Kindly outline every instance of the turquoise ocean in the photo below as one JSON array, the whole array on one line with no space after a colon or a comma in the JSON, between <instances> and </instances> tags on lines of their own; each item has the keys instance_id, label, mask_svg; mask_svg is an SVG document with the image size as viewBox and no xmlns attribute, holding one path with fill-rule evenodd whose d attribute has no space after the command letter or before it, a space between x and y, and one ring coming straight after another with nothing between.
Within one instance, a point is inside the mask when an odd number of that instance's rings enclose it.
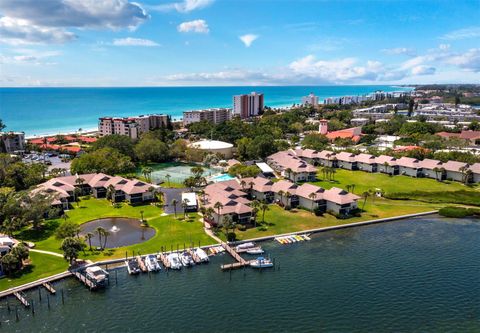
<instances>
[{"instance_id":1,"label":"turquoise ocean","mask_svg":"<svg viewBox=\"0 0 480 333\"><path fill-rule=\"evenodd\" d=\"M0 117L7 126L7 130L24 131L27 136L73 132L80 128L84 130L97 128L98 117L107 116L125 116L155 113L163 113L171 115L173 119L179 119L186 110L217 107L232 107L232 95L247 93L254 91L265 93L265 105L273 107L289 106L301 102L301 97L313 92L321 99L349 95L364 95L378 90L389 91L411 90L406 87L380 85L376 86L360 86L277 86L253 87L249 86L235 87L152 87L130 88L0 88Z\"/></svg>"}]
</instances>

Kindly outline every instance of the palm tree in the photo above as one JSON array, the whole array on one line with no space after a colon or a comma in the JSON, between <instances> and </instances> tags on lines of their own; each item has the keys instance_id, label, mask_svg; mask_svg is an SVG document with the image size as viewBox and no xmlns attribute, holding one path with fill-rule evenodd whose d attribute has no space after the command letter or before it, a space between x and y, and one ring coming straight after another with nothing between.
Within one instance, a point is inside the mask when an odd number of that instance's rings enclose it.
<instances>
[{"instance_id":1,"label":"palm tree","mask_svg":"<svg viewBox=\"0 0 480 333\"><path fill-rule=\"evenodd\" d=\"M290 205L290 199L292 195L291 193L287 191L285 194L286 200L286 204L285 208L289 207Z\"/></svg>"},{"instance_id":2,"label":"palm tree","mask_svg":"<svg viewBox=\"0 0 480 333\"><path fill-rule=\"evenodd\" d=\"M81 188L84 183L85 183L85 179L80 177L78 177L75 181L76 185L77 185Z\"/></svg>"},{"instance_id":3,"label":"palm tree","mask_svg":"<svg viewBox=\"0 0 480 333\"><path fill-rule=\"evenodd\" d=\"M99 239L99 245L101 248L102 240L102 235L104 234L105 230L104 228L99 226L94 230L97 232Z\"/></svg>"},{"instance_id":4,"label":"palm tree","mask_svg":"<svg viewBox=\"0 0 480 333\"><path fill-rule=\"evenodd\" d=\"M311 199L312 203L311 205L312 215L314 212L314 206L317 195L315 192L313 192L308 195L309 199Z\"/></svg>"},{"instance_id":5,"label":"palm tree","mask_svg":"<svg viewBox=\"0 0 480 333\"><path fill-rule=\"evenodd\" d=\"M177 217L177 205L178 201L175 199L174 198L171 202L172 207L173 206L175 218Z\"/></svg>"},{"instance_id":6,"label":"palm tree","mask_svg":"<svg viewBox=\"0 0 480 333\"><path fill-rule=\"evenodd\" d=\"M385 173L390 174L388 170L389 166L389 163L388 162L384 162L383 164L385 168Z\"/></svg>"},{"instance_id":7,"label":"palm tree","mask_svg":"<svg viewBox=\"0 0 480 333\"><path fill-rule=\"evenodd\" d=\"M144 176L148 182L151 182L151 174L153 173L153 169L150 167L143 167L141 171Z\"/></svg>"},{"instance_id":8,"label":"palm tree","mask_svg":"<svg viewBox=\"0 0 480 333\"><path fill-rule=\"evenodd\" d=\"M285 193L283 190L279 190L281 191L278 191L278 195L280 196L280 201L283 206L283 197Z\"/></svg>"},{"instance_id":9,"label":"palm tree","mask_svg":"<svg viewBox=\"0 0 480 333\"><path fill-rule=\"evenodd\" d=\"M286 168L285 170L285 174L286 173L289 175L286 177L290 179L292 171L292 169L290 168Z\"/></svg>"},{"instance_id":10,"label":"palm tree","mask_svg":"<svg viewBox=\"0 0 480 333\"><path fill-rule=\"evenodd\" d=\"M364 200L362 207L362 209L363 211L368 197L370 196L370 192L366 191L362 193L362 198L363 196Z\"/></svg>"},{"instance_id":11,"label":"palm tree","mask_svg":"<svg viewBox=\"0 0 480 333\"><path fill-rule=\"evenodd\" d=\"M218 218L217 221L219 224L220 220L220 213L222 208L223 210L223 204L219 202L217 202L214 204L214 208L217 209L217 214Z\"/></svg>"},{"instance_id":12,"label":"palm tree","mask_svg":"<svg viewBox=\"0 0 480 333\"><path fill-rule=\"evenodd\" d=\"M242 179L240 182L240 184L242 188L243 191L245 191L246 183L246 181Z\"/></svg>"},{"instance_id":13,"label":"palm tree","mask_svg":"<svg viewBox=\"0 0 480 333\"><path fill-rule=\"evenodd\" d=\"M318 170L322 173L323 177L323 180L327 179L326 178L326 172L325 167L322 167Z\"/></svg>"},{"instance_id":14,"label":"palm tree","mask_svg":"<svg viewBox=\"0 0 480 333\"><path fill-rule=\"evenodd\" d=\"M249 185L249 194L250 198L252 197L253 187L255 184L252 180L248 185Z\"/></svg>"},{"instance_id":15,"label":"palm tree","mask_svg":"<svg viewBox=\"0 0 480 333\"><path fill-rule=\"evenodd\" d=\"M331 176L333 177L330 179L334 181L335 180L334 176L336 172L336 169L332 167L331 170Z\"/></svg>"},{"instance_id":16,"label":"palm tree","mask_svg":"<svg viewBox=\"0 0 480 333\"><path fill-rule=\"evenodd\" d=\"M106 195L107 200L108 200L113 204L115 200L115 194L116 192L115 188L111 183L107 188Z\"/></svg>"},{"instance_id":17,"label":"palm tree","mask_svg":"<svg viewBox=\"0 0 480 333\"><path fill-rule=\"evenodd\" d=\"M265 212L270 209L269 208L268 204L264 201L262 201L262 203L260 205L260 210L262 210L262 223L266 222L265 221Z\"/></svg>"},{"instance_id":18,"label":"palm tree","mask_svg":"<svg viewBox=\"0 0 480 333\"><path fill-rule=\"evenodd\" d=\"M208 218L209 220L213 218L213 213L215 212L214 208L210 207L208 207L205 212L205 214Z\"/></svg>"},{"instance_id":19,"label":"palm tree","mask_svg":"<svg viewBox=\"0 0 480 333\"><path fill-rule=\"evenodd\" d=\"M73 191L74 195L74 199L77 204L77 208L79 206L80 200L81 189L77 187L75 187Z\"/></svg>"},{"instance_id":20,"label":"palm tree","mask_svg":"<svg viewBox=\"0 0 480 333\"><path fill-rule=\"evenodd\" d=\"M105 230L103 233L104 239L103 249L104 248L106 248L107 240L107 239L110 234L111 233Z\"/></svg>"},{"instance_id":21,"label":"palm tree","mask_svg":"<svg viewBox=\"0 0 480 333\"><path fill-rule=\"evenodd\" d=\"M436 176L436 180L438 181L438 177L439 179L438 175L440 172L440 168L436 167L434 167L433 170L434 171Z\"/></svg>"},{"instance_id":22,"label":"palm tree","mask_svg":"<svg viewBox=\"0 0 480 333\"><path fill-rule=\"evenodd\" d=\"M462 181L465 185L466 184L469 182L470 176L472 173L472 171L467 167L469 166L462 166L459 170L462 174Z\"/></svg>"},{"instance_id":23,"label":"palm tree","mask_svg":"<svg viewBox=\"0 0 480 333\"><path fill-rule=\"evenodd\" d=\"M223 226L226 238L227 238L227 241L229 241L229 231L233 226L234 228L233 221L231 215L226 214L223 218Z\"/></svg>"},{"instance_id":24,"label":"palm tree","mask_svg":"<svg viewBox=\"0 0 480 333\"><path fill-rule=\"evenodd\" d=\"M260 205L260 201L256 200L253 200L250 205L252 208L252 213L254 218L255 224L256 227L256 220L257 214L259 210Z\"/></svg>"},{"instance_id":25,"label":"palm tree","mask_svg":"<svg viewBox=\"0 0 480 333\"><path fill-rule=\"evenodd\" d=\"M188 218L187 217L187 208L189 204L189 200L185 198L182 202L181 205L183 209L184 215L184 219Z\"/></svg>"},{"instance_id":26,"label":"palm tree","mask_svg":"<svg viewBox=\"0 0 480 333\"><path fill-rule=\"evenodd\" d=\"M167 184L169 188L170 186L170 181L171 175L170 174L166 174L165 177L167 180Z\"/></svg>"},{"instance_id":27,"label":"palm tree","mask_svg":"<svg viewBox=\"0 0 480 333\"><path fill-rule=\"evenodd\" d=\"M89 232L85 235L85 236L89 244L89 248L91 252L92 250L91 239L94 235L93 233Z\"/></svg>"}]
</instances>

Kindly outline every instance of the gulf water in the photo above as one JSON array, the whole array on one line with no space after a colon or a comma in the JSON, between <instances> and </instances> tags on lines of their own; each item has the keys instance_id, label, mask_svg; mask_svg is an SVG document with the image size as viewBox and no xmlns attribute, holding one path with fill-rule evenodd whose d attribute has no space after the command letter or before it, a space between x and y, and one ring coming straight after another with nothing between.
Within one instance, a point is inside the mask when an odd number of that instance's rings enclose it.
<instances>
[{"instance_id":1,"label":"gulf water","mask_svg":"<svg viewBox=\"0 0 480 333\"><path fill-rule=\"evenodd\" d=\"M328 97L350 95L364 95L378 90L389 91L409 90L411 88L381 85L381 86L318 86L244 87L163 87L141 88L0 88L0 117L7 126L7 130L24 131L29 136L45 134L55 134L96 128L98 123L98 118L104 116L127 116L154 113L163 113L171 115L175 119L180 118L185 110L218 107L232 107L232 95L247 93L254 91L265 93L265 104L272 107L287 106L301 102L301 97L313 92L322 100Z\"/></svg>"},{"instance_id":2,"label":"gulf water","mask_svg":"<svg viewBox=\"0 0 480 333\"><path fill-rule=\"evenodd\" d=\"M259 332L480 332L480 221L472 219L446 219L433 216L328 232L313 235L311 241L288 245L267 242L261 244L276 261L276 269L257 271L250 269L234 271L230 274L220 270L220 264L233 261L228 255L215 256L208 265L200 265L177 272L129 276L124 268L119 268L116 274L111 270L111 285L101 292L90 292L74 278L55 283L58 295L50 297L50 309L48 309L45 290L40 304L37 290L26 293L35 303L35 317L30 311L19 307L19 319L17 323L13 304L20 304L11 297L12 312L7 312L5 299L0 304L0 332ZM60 293L63 288L65 299L63 306Z\"/></svg>"}]
</instances>

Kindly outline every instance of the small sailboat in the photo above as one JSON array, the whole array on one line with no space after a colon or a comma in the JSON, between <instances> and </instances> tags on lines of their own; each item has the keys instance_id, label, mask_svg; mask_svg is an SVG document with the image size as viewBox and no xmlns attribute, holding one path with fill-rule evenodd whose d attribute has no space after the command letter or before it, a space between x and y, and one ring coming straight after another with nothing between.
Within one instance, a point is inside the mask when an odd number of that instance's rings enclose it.
<instances>
[{"instance_id":1,"label":"small sailboat","mask_svg":"<svg viewBox=\"0 0 480 333\"><path fill-rule=\"evenodd\" d=\"M264 252L264 250L260 247L255 247L253 248L249 248L246 252L247 254L254 255L263 254Z\"/></svg>"},{"instance_id":2,"label":"small sailboat","mask_svg":"<svg viewBox=\"0 0 480 333\"><path fill-rule=\"evenodd\" d=\"M135 275L140 273L141 270L140 269L137 261L134 257L133 259L127 260L125 261L128 273L131 275Z\"/></svg>"},{"instance_id":3,"label":"small sailboat","mask_svg":"<svg viewBox=\"0 0 480 333\"><path fill-rule=\"evenodd\" d=\"M145 264L149 272L156 271L160 271L161 269L161 267L155 255L149 255L145 257Z\"/></svg>"},{"instance_id":4,"label":"small sailboat","mask_svg":"<svg viewBox=\"0 0 480 333\"><path fill-rule=\"evenodd\" d=\"M204 250L200 248L196 248L194 251L194 252L200 260L202 262L209 262L209 258L207 254Z\"/></svg>"},{"instance_id":5,"label":"small sailboat","mask_svg":"<svg viewBox=\"0 0 480 333\"><path fill-rule=\"evenodd\" d=\"M181 263L186 267L195 265L195 263L191 255L186 251L185 251L181 253L180 256Z\"/></svg>"},{"instance_id":6,"label":"small sailboat","mask_svg":"<svg viewBox=\"0 0 480 333\"><path fill-rule=\"evenodd\" d=\"M179 253L172 253L167 256L167 258L170 263L170 268L173 269L181 269L182 265L180 258L178 254Z\"/></svg>"},{"instance_id":7,"label":"small sailboat","mask_svg":"<svg viewBox=\"0 0 480 333\"><path fill-rule=\"evenodd\" d=\"M262 257L258 257L257 259L250 262L250 266L253 268L268 268L273 267L273 262L269 259Z\"/></svg>"}]
</instances>

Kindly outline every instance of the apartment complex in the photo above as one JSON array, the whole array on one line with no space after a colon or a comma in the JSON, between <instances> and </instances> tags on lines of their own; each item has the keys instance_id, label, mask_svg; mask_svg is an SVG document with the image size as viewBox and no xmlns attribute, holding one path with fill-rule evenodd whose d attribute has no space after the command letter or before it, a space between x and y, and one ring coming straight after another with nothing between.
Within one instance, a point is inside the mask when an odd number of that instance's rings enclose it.
<instances>
[{"instance_id":1,"label":"apartment complex","mask_svg":"<svg viewBox=\"0 0 480 333\"><path fill-rule=\"evenodd\" d=\"M230 120L232 113L232 109L226 108L213 108L209 109L199 110L183 111L183 125L186 126L190 124L206 120L212 123L217 124Z\"/></svg>"},{"instance_id":2,"label":"apartment complex","mask_svg":"<svg viewBox=\"0 0 480 333\"><path fill-rule=\"evenodd\" d=\"M251 94L246 94L233 96L233 115L238 116L242 119L246 119L257 116L261 113L264 107L264 95L261 93L252 92Z\"/></svg>"},{"instance_id":3,"label":"apartment complex","mask_svg":"<svg viewBox=\"0 0 480 333\"><path fill-rule=\"evenodd\" d=\"M318 106L319 102L319 98L312 93L311 93L307 96L302 97L302 104L305 105Z\"/></svg>"},{"instance_id":4,"label":"apartment complex","mask_svg":"<svg viewBox=\"0 0 480 333\"><path fill-rule=\"evenodd\" d=\"M128 136L133 139L138 139L142 133L163 127L167 127L170 121L169 116L161 114L152 114L150 115L142 115L134 117L105 117L99 118L99 123L98 127L99 135L103 136L115 134Z\"/></svg>"},{"instance_id":5,"label":"apartment complex","mask_svg":"<svg viewBox=\"0 0 480 333\"><path fill-rule=\"evenodd\" d=\"M25 136L23 132L0 132L0 152L7 153L13 153L17 151L21 151L25 150Z\"/></svg>"}]
</instances>

